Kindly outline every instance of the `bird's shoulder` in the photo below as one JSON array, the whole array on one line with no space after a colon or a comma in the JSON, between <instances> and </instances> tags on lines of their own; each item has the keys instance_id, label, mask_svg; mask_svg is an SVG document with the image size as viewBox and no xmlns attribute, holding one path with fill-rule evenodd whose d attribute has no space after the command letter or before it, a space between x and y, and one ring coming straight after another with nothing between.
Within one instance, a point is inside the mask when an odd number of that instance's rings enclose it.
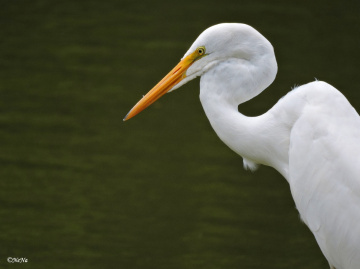
<instances>
[{"instance_id":1,"label":"bird's shoulder","mask_svg":"<svg viewBox=\"0 0 360 269\"><path fill-rule=\"evenodd\" d=\"M290 137L294 130L295 126L303 125L302 130L307 133L313 133L317 130L318 132L329 133L341 126L343 127L345 132L360 134L360 119L359 115L342 93L328 83L320 81L315 81L295 88L278 101L269 111L269 115L273 119L273 122L277 122L282 129L287 128ZM306 126L310 128L309 130L303 130Z\"/></svg>"},{"instance_id":2,"label":"bird's shoulder","mask_svg":"<svg viewBox=\"0 0 360 269\"><path fill-rule=\"evenodd\" d=\"M287 103L289 114L293 113L293 121L290 132L289 157L290 170L297 171L292 176L298 178L302 177L315 178L315 172L319 179L322 172L330 175L340 173L347 178L354 178L360 176L360 119L359 115L342 93L330 85L324 82L317 81L300 87L292 91L289 95L292 102ZM357 190L360 198L360 181L356 178ZM299 176L298 171L302 171L307 175ZM314 168L312 172L310 168Z\"/></svg>"},{"instance_id":3,"label":"bird's shoulder","mask_svg":"<svg viewBox=\"0 0 360 269\"><path fill-rule=\"evenodd\" d=\"M323 81L315 81L294 88L282 98L279 101L271 110L278 118L282 114L290 120L289 124L294 123L303 116L306 115L308 110L315 112L319 115L328 115L336 118L346 116L346 117L357 118L358 114L348 101L344 95L333 86Z\"/></svg>"}]
</instances>

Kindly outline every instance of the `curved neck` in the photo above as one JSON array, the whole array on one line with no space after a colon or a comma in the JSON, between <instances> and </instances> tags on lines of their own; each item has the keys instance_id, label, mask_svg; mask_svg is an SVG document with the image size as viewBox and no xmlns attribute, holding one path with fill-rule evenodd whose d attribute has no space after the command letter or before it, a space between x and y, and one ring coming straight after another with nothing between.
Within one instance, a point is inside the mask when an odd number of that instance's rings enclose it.
<instances>
[{"instance_id":1,"label":"curved neck","mask_svg":"<svg viewBox=\"0 0 360 269\"><path fill-rule=\"evenodd\" d=\"M281 123L275 121L272 114L268 112L258 117L248 117L238 112L238 104L250 99L259 93L272 82L273 78L266 82L254 83L254 81L258 81L250 69L243 65L239 66L243 76L238 76L234 72L234 63L224 63L223 66L217 68L206 73L201 77L200 86L200 99L205 112L213 128L221 140L229 147L248 161L255 163L271 166L278 170L286 179L287 175L288 164L287 145L281 145L282 137L273 135L280 133L275 130L281 127ZM233 79L228 79L230 75Z\"/></svg>"}]
</instances>

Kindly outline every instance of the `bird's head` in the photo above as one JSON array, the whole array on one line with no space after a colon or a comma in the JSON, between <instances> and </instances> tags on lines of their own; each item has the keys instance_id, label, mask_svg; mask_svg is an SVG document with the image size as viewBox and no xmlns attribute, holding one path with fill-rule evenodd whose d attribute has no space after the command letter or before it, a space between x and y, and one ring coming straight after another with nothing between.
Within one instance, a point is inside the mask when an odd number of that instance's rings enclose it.
<instances>
[{"instance_id":1,"label":"bird's head","mask_svg":"<svg viewBox=\"0 0 360 269\"><path fill-rule=\"evenodd\" d=\"M133 117L149 106L166 93L178 88L195 78L202 75L222 61L230 59L240 59L251 62L255 62L264 55L273 54L273 48L269 41L253 28L245 24L233 23L223 23L211 27L202 32L192 45L178 64L156 85L131 109L124 119L124 121Z\"/></svg>"}]
</instances>

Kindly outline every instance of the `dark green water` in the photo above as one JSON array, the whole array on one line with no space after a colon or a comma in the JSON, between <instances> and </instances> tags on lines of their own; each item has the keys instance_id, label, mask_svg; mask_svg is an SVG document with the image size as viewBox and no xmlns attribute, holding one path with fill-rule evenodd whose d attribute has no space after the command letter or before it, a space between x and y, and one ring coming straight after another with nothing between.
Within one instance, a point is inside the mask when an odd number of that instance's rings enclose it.
<instances>
[{"instance_id":1,"label":"dark green water","mask_svg":"<svg viewBox=\"0 0 360 269\"><path fill-rule=\"evenodd\" d=\"M0 268L65 268L180 269L293 268L329 268L312 235L300 221L285 180L271 168L263 167L255 173L242 170L242 159L222 144L210 127L198 101L198 79L166 96L138 116L125 123L121 120L139 98L144 94L175 65L198 35L206 28L219 22L243 22L254 26L271 41L275 48L279 66L278 78L268 90L239 109L247 115L262 114L295 85L306 83L316 78L327 81L342 91L356 108L360 109L359 47L360 7L357 1L263 1L257 0L185 1L17 1L1 0L0 8ZM7 257L28 258L27 264L8 264Z\"/></svg>"}]
</instances>

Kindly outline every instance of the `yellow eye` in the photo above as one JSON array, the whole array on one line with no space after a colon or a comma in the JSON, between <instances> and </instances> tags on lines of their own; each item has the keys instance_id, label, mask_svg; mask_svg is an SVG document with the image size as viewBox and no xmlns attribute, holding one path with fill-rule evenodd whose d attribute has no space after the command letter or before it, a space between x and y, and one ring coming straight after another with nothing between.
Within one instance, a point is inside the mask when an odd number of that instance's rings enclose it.
<instances>
[{"instance_id":1,"label":"yellow eye","mask_svg":"<svg viewBox=\"0 0 360 269\"><path fill-rule=\"evenodd\" d=\"M205 47L199 47L198 49L197 47L197 52L199 56L201 56L205 54Z\"/></svg>"}]
</instances>

